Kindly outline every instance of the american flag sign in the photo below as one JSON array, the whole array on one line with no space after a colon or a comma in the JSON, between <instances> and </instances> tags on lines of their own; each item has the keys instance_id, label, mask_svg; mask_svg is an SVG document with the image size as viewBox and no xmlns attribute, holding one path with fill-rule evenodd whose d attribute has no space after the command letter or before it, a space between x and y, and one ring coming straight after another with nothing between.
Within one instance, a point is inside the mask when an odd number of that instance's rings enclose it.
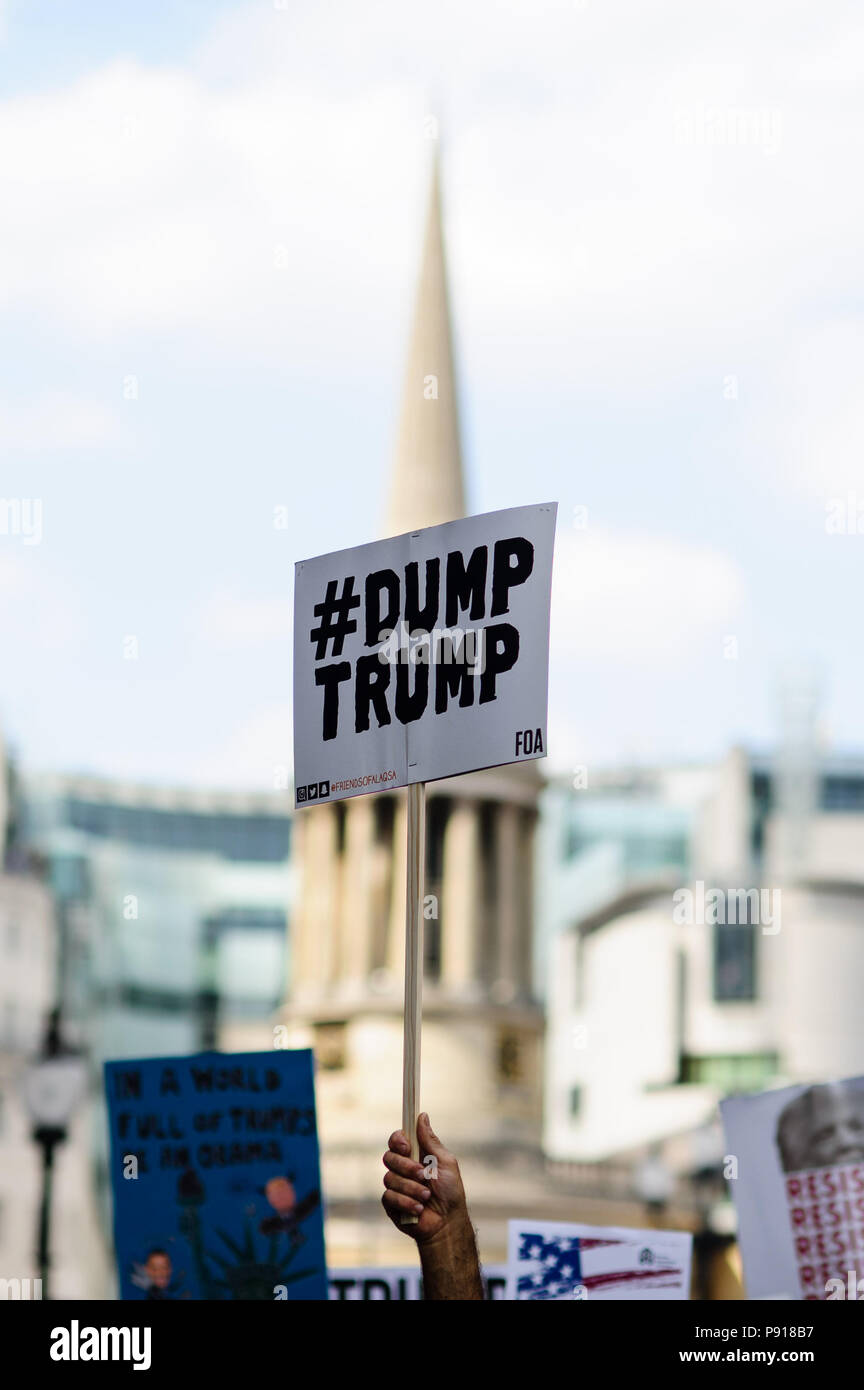
<instances>
[{"instance_id":1,"label":"american flag sign","mask_svg":"<svg viewBox=\"0 0 864 1390\"><path fill-rule=\"evenodd\" d=\"M509 1223L508 1296L516 1300L569 1300L578 1301L687 1299L689 1295L692 1238L689 1233L516 1220Z\"/></svg>"}]
</instances>

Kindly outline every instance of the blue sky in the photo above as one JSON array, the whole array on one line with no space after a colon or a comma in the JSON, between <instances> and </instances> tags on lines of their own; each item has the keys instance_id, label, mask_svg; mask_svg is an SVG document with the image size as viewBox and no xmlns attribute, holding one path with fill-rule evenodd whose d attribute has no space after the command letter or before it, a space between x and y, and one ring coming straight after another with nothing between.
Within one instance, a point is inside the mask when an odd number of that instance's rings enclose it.
<instances>
[{"instance_id":1,"label":"blue sky","mask_svg":"<svg viewBox=\"0 0 864 1390\"><path fill-rule=\"evenodd\" d=\"M1 4L0 170L5 210L0 235L2 497L42 499L42 543L0 533L0 727L28 766L264 788L290 759L291 591L294 560L373 538L380 529L431 152L427 116L443 112L445 202L470 499L475 511L556 498L560 504L550 689L550 750L554 766L717 755L735 740L769 745L777 735L777 685L788 664L815 666L823 688L821 735L828 747L861 750L862 655L853 597L860 586L864 534L827 534L826 506L852 491L864 513L862 187L864 103L859 74L864 16L846 0L693 6L682 0L491 4L356 3L79 5ZM289 505L289 527L274 529L274 508ZM123 657L126 637L138 638L137 660Z\"/></svg>"}]
</instances>

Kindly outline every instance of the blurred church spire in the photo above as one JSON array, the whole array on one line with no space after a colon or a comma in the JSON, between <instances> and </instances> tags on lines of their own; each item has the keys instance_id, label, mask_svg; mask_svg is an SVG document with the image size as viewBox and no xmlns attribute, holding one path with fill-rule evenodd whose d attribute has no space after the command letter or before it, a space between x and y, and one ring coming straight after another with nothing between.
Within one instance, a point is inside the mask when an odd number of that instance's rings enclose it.
<instances>
[{"instance_id":1,"label":"blurred church spire","mask_svg":"<svg viewBox=\"0 0 864 1390\"><path fill-rule=\"evenodd\" d=\"M459 518L466 513L445 254L442 226L439 158L436 154L433 164L423 250L405 371L401 408L384 531L387 536Z\"/></svg>"}]
</instances>

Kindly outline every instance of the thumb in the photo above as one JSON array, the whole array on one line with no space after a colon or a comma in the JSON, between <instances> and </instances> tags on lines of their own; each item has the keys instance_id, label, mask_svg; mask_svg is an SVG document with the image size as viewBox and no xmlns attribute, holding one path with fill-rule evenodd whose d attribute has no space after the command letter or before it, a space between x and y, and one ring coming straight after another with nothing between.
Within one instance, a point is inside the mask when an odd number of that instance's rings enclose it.
<instances>
[{"instance_id":1,"label":"thumb","mask_svg":"<svg viewBox=\"0 0 864 1390\"><path fill-rule=\"evenodd\" d=\"M446 1155L448 1151L442 1142L434 1132L431 1127L428 1114L424 1112L418 1117L417 1128L417 1136L421 1151L425 1153L431 1153L437 1156Z\"/></svg>"}]
</instances>

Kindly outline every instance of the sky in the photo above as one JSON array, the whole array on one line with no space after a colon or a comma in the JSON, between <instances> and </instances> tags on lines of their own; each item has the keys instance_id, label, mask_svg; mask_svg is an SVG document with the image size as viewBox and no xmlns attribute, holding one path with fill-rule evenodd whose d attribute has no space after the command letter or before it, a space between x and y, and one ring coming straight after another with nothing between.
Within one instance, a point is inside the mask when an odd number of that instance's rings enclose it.
<instances>
[{"instance_id":1,"label":"sky","mask_svg":"<svg viewBox=\"0 0 864 1390\"><path fill-rule=\"evenodd\" d=\"M445 213L470 510L559 501L550 661L549 769L718 757L732 744L774 745L783 682L814 673L821 695L819 733L826 748L861 752L862 635L857 603L864 553L864 258L859 247L864 216L864 12L850 0L736 0L696 5L690 0L440 0L257 0L257 4L0 0L0 461L0 499L41 505L40 533L0 511L0 727L26 768L216 786L274 787L291 765L291 605L294 561L375 538L381 531L436 119L440 121Z\"/></svg>"}]
</instances>

